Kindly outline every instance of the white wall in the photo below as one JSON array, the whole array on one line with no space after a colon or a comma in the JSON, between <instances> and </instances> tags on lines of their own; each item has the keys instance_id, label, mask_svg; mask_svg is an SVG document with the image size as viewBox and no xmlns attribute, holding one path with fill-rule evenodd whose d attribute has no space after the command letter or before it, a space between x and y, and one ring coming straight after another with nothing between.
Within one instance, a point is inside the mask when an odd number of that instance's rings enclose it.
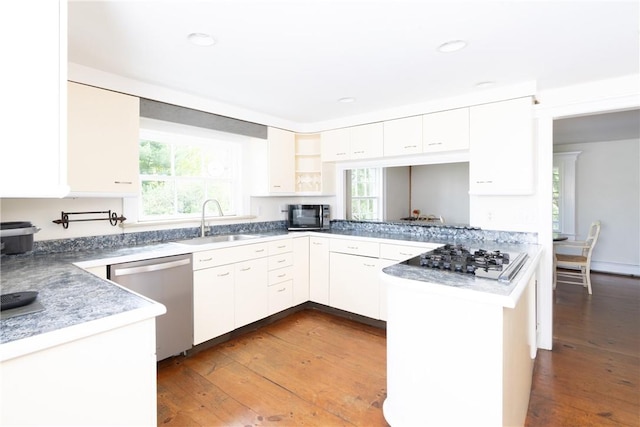
<instances>
[{"instance_id":1,"label":"white wall","mask_svg":"<svg viewBox=\"0 0 640 427\"><path fill-rule=\"evenodd\" d=\"M410 216L411 211L410 200L410 167L406 166L394 167L384 168L385 179L384 184L384 205L383 219L391 221Z\"/></svg>"},{"instance_id":2,"label":"white wall","mask_svg":"<svg viewBox=\"0 0 640 427\"><path fill-rule=\"evenodd\" d=\"M629 140L555 145L554 152L580 151L576 164L576 232L580 240L584 238L592 221L600 220L602 224L601 234L593 253L593 270L632 274L640 274L640 167L640 139Z\"/></svg>"},{"instance_id":3,"label":"white wall","mask_svg":"<svg viewBox=\"0 0 640 427\"><path fill-rule=\"evenodd\" d=\"M441 164L414 166L411 172L411 199L412 209L420 209L422 215L431 215L442 216L447 224L469 224L469 169L469 163L452 163L448 164Z\"/></svg>"},{"instance_id":4,"label":"white wall","mask_svg":"<svg viewBox=\"0 0 640 427\"><path fill-rule=\"evenodd\" d=\"M104 199L86 198L52 199L0 199L0 218L1 222L20 221L29 221L42 230L34 235L34 241L71 238L89 236L118 234L124 232L120 226L111 226L109 221L71 222L68 229L64 229L63 226L52 222L54 220L60 219L62 211L69 212L104 211L110 210L121 216L123 211L122 198L116 198ZM85 218L107 218L106 214L100 215L69 216L70 220Z\"/></svg>"}]
</instances>

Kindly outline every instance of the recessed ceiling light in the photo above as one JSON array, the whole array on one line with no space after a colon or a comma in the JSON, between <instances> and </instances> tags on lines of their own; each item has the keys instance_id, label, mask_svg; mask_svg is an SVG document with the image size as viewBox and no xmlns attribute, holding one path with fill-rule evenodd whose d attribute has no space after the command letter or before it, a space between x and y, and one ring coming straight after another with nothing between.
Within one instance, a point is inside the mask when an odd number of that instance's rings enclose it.
<instances>
[{"instance_id":1,"label":"recessed ceiling light","mask_svg":"<svg viewBox=\"0 0 640 427\"><path fill-rule=\"evenodd\" d=\"M192 33L187 36L189 41L193 44L197 46L210 46L215 45L216 41L211 35L203 33Z\"/></svg>"},{"instance_id":2,"label":"recessed ceiling light","mask_svg":"<svg viewBox=\"0 0 640 427\"><path fill-rule=\"evenodd\" d=\"M339 99L338 102L343 103L351 103L355 102L355 98L351 97L344 97Z\"/></svg>"},{"instance_id":3,"label":"recessed ceiling light","mask_svg":"<svg viewBox=\"0 0 640 427\"><path fill-rule=\"evenodd\" d=\"M465 41L461 40L453 40L445 43L444 43L438 47L438 51L445 53L448 53L457 51L463 49L467 44Z\"/></svg>"},{"instance_id":4,"label":"recessed ceiling light","mask_svg":"<svg viewBox=\"0 0 640 427\"><path fill-rule=\"evenodd\" d=\"M475 86L478 88L486 88L494 85L496 83L493 81L481 81L483 82L478 82Z\"/></svg>"}]
</instances>

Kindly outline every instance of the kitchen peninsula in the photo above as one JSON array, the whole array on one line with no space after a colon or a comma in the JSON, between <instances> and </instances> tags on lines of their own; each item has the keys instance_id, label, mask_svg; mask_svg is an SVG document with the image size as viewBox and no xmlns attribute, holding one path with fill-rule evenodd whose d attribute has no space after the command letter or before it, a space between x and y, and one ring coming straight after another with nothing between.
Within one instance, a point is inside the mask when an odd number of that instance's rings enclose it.
<instances>
[{"instance_id":1,"label":"kitchen peninsula","mask_svg":"<svg viewBox=\"0 0 640 427\"><path fill-rule=\"evenodd\" d=\"M417 423L427 426L466 426L523 425L527 413L536 345L535 289L537 267L541 252L537 246L526 247L526 261L515 277L507 283L449 271L400 263L383 269L382 281L387 287L387 372L388 396L383 406L385 418L392 426L409 426ZM482 247L488 250L510 250L509 245L497 245L485 242ZM523 250L524 246L520 245L515 249Z\"/></svg>"}]
</instances>

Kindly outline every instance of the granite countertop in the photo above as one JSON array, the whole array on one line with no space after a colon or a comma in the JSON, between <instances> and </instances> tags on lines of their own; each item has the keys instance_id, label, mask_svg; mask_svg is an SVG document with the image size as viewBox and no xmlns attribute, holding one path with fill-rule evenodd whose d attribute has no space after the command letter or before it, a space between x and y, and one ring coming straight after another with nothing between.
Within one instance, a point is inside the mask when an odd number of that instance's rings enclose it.
<instances>
[{"instance_id":1,"label":"granite countertop","mask_svg":"<svg viewBox=\"0 0 640 427\"><path fill-rule=\"evenodd\" d=\"M88 272L84 268L195 252L214 248L211 245L188 245L169 242L162 243L102 250L86 250L75 252L2 256L0 260L0 285L3 294L31 290L39 292L38 300L44 307L43 311L11 318L0 319L0 359L5 360L10 357L16 357L21 350L8 350L12 345L55 332L111 319L127 317L131 323L131 313L138 313L142 316L151 317L165 313L164 305L138 295ZM424 269L397 264L383 270L386 275L418 281L438 282L446 286L505 295L513 290L511 286L488 280L476 279ZM439 244L456 243L456 239L407 233L379 232L359 230L332 230L328 232L303 232L308 235L314 234L374 239L380 242L434 243ZM268 239L278 238L288 234L294 236L301 232L276 231L262 234ZM257 240L249 240L235 243L216 244L215 248L253 243ZM519 249L535 252L538 245L516 245ZM483 242L484 249L493 249L491 242ZM30 346L32 352L42 347ZM505 244L494 244L504 249Z\"/></svg>"},{"instance_id":2,"label":"granite countertop","mask_svg":"<svg viewBox=\"0 0 640 427\"><path fill-rule=\"evenodd\" d=\"M513 307L518 300L525 285L538 263L543 249L539 246L531 244L505 244L489 242L467 242L462 241L456 242L474 249L499 250L506 252L522 252L527 254L527 258L517 274L511 281L507 283L485 278L479 278L469 274L458 273L409 265L400 263L382 269L383 274L392 278L391 282L400 283L407 283L403 280L414 282L410 285L415 291L439 294L446 294L468 299L480 300L500 304L506 307Z\"/></svg>"},{"instance_id":3,"label":"granite countertop","mask_svg":"<svg viewBox=\"0 0 640 427\"><path fill-rule=\"evenodd\" d=\"M167 311L163 305L138 295L88 272L73 263L102 258L121 260L148 254L167 256L178 253L189 253L177 245L156 245L105 251L93 251L47 254L31 254L12 256L2 256L1 263L0 285L3 294L22 291L38 291L37 301L43 306L44 310L20 316L0 319L0 359L5 360L20 354L21 349L14 348L19 342L37 338L50 333L57 333L67 328L77 327L93 322L117 319L110 327L116 327L124 317L131 319L157 316ZM40 348L37 343L28 347L36 350ZM103 326L108 329L106 321ZM96 324L96 330L101 329Z\"/></svg>"}]
</instances>

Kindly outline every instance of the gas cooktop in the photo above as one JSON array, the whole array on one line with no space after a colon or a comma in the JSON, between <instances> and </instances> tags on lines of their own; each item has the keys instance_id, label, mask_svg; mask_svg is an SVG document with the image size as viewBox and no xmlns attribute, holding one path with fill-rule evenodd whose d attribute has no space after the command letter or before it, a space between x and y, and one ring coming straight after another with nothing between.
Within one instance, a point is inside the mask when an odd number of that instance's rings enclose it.
<instances>
[{"instance_id":1,"label":"gas cooktop","mask_svg":"<svg viewBox=\"0 0 640 427\"><path fill-rule=\"evenodd\" d=\"M523 265L527 257L526 253L520 253L496 251L489 251L482 249L474 249L460 245L446 245L432 251L421 254L404 262L404 264L426 268L448 271L456 273L497 280L501 282L510 282Z\"/></svg>"}]
</instances>

